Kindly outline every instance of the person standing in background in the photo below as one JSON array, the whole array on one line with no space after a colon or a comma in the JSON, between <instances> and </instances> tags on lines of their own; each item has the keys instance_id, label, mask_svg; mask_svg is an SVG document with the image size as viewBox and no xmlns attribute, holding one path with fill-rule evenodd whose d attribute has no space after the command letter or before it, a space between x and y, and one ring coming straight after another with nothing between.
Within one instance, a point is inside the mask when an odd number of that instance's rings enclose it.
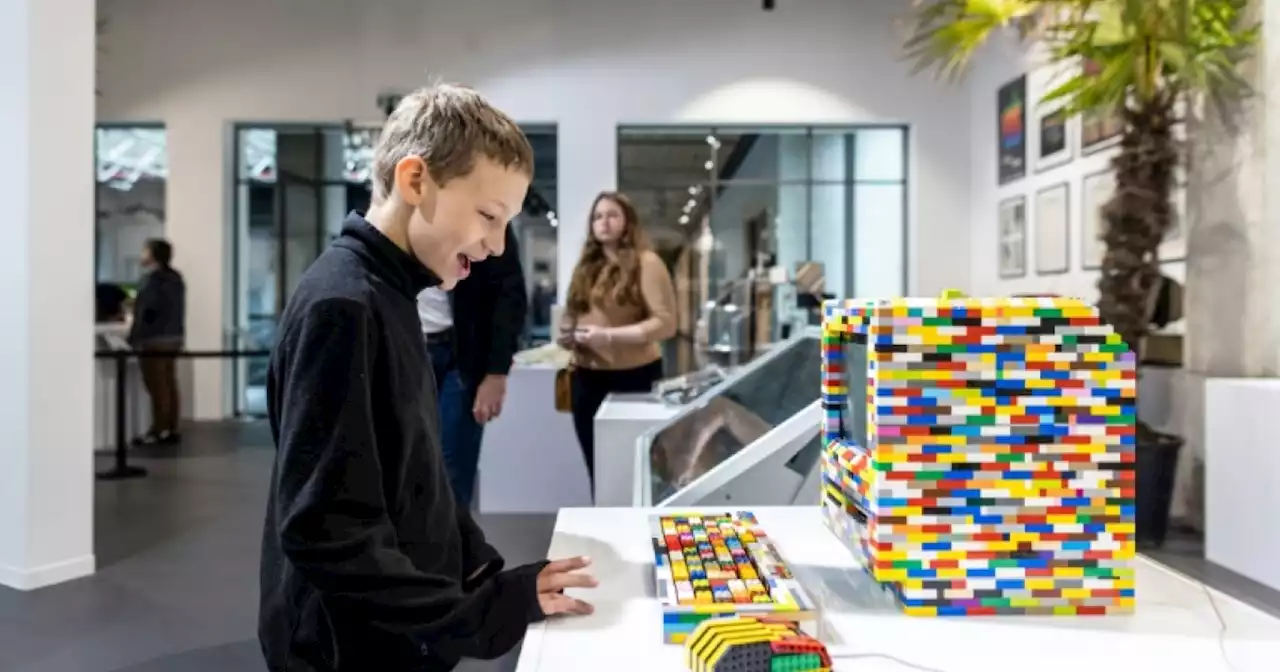
<instances>
[{"instance_id":1,"label":"person standing in background","mask_svg":"<svg viewBox=\"0 0 1280 672\"><path fill-rule=\"evenodd\" d=\"M180 409L175 356L183 348L185 337L185 283L181 274L172 267L173 249L170 243L161 239L149 239L143 246L141 261L145 274L141 281L136 295L129 342L136 349L150 356L139 357L145 387L150 398L152 425L150 430L133 441L138 446L177 443L180 439L178 425Z\"/></svg>"},{"instance_id":2,"label":"person standing in background","mask_svg":"<svg viewBox=\"0 0 1280 672\"><path fill-rule=\"evenodd\" d=\"M506 395L507 379L526 319L528 300L514 226L507 226L504 254L474 264L470 275L448 293L436 286L418 294L418 312L427 344L437 388L444 459L458 507L471 508L474 496L484 425L501 414Z\"/></svg>"},{"instance_id":3,"label":"person standing in background","mask_svg":"<svg viewBox=\"0 0 1280 672\"><path fill-rule=\"evenodd\" d=\"M587 239L572 277L557 343L574 351L574 365L570 382L573 423L592 484L594 480L594 415L610 393L648 393L663 374L659 343L676 335L676 299L672 280L662 259L649 247L634 206L625 195L615 192L601 192L592 205Z\"/></svg>"}]
</instances>

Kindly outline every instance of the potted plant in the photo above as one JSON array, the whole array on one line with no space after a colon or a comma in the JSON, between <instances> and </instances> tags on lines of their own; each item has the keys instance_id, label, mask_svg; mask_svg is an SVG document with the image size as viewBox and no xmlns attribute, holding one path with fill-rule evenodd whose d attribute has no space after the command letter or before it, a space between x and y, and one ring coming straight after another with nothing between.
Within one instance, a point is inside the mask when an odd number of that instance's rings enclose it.
<instances>
[{"instance_id":1,"label":"potted plant","mask_svg":"<svg viewBox=\"0 0 1280 672\"><path fill-rule=\"evenodd\" d=\"M977 51L995 34L1011 30L1025 43L1040 43L1047 57L1046 65L1072 74L1045 95L1045 101L1058 100L1067 113L1117 113L1124 127L1113 164L1116 186L1113 199L1103 207L1104 253L1098 287L1100 316L1122 336L1140 362L1154 297L1161 283L1158 249L1175 216L1171 201L1176 174L1186 155L1173 132L1183 110L1202 100L1216 105L1225 116L1251 89L1238 70L1258 38L1258 24L1249 17L1250 0L918 0L906 51L919 71L932 70L945 77L961 76ZM1137 424L1137 523L1139 544L1161 544L1166 531L1181 438L1158 432L1140 420Z\"/></svg>"}]
</instances>

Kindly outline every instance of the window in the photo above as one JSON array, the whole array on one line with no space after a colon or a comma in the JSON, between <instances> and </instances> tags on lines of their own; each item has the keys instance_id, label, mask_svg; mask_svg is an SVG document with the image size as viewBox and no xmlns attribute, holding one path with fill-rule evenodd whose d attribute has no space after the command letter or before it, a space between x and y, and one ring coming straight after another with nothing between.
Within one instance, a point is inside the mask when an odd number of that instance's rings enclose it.
<instances>
[{"instance_id":1,"label":"window","mask_svg":"<svg viewBox=\"0 0 1280 672\"><path fill-rule=\"evenodd\" d=\"M168 166L165 130L158 126L124 126L104 125L96 128L95 145L96 160L95 275L97 282L118 284L130 289L140 278L139 258L144 242L149 239L163 237L165 232L165 196Z\"/></svg>"},{"instance_id":2,"label":"window","mask_svg":"<svg viewBox=\"0 0 1280 672\"><path fill-rule=\"evenodd\" d=\"M806 311L797 309L797 292L818 292L840 297L901 295L906 289L907 163L907 129L900 126L749 127L677 126L620 127L618 134L618 186L636 202L649 235L669 258L691 257L674 270L685 314L680 317L685 339L723 348L725 339L707 315L709 304L731 305L741 322L732 335L741 359L750 359L755 344L783 337L787 325L809 320ZM759 284L783 275L791 282L762 292ZM699 328L718 332L698 335Z\"/></svg>"},{"instance_id":3,"label":"window","mask_svg":"<svg viewBox=\"0 0 1280 672\"><path fill-rule=\"evenodd\" d=\"M302 274L339 232L348 211L364 211L370 205L373 151L380 129L333 125L243 125L236 127L236 188L234 250L235 347L242 350L267 348L274 342L277 320ZM535 180L525 200L523 213L514 220L531 301L525 340L533 343L550 338L550 308L556 294L556 133L554 127L526 127L526 133L535 151ZM234 413L255 415L265 413L266 358L243 360L236 367Z\"/></svg>"}]
</instances>

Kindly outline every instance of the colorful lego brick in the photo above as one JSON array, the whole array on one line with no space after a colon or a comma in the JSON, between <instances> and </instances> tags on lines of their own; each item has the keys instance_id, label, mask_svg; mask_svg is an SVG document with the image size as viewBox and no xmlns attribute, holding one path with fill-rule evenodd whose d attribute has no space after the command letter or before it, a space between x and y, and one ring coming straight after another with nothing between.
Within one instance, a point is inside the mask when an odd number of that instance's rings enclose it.
<instances>
[{"instance_id":1,"label":"colorful lego brick","mask_svg":"<svg viewBox=\"0 0 1280 672\"><path fill-rule=\"evenodd\" d=\"M1035 614L1100 614L1132 611L1134 600L1134 464L1136 369L1133 355L1093 307L1077 299L1047 298L972 299L949 293L936 300L828 301L824 306L822 503L827 524L864 563L869 573L895 595L907 613L920 615Z\"/></svg>"},{"instance_id":2,"label":"colorful lego brick","mask_svg":"<svg viewBox=\"0 0 1280 672\"><path fill-rule=\"evenodd\" d=\"M789 620L807 624L817 619L816 604L803 590L752 514L742 513L705 514L699 513L659 516L651 520L657 593L663 607L663 632L666 643L679 644L685 642L696 626L706 620L744 615L770 616L783 615Z\"/></svg>"},{"instance_id":3,"label":"colorful lego brick","mask_svg":"<svg viewBox=\"0 0 1280 672\"><path fill-rule=\"evenodd\" d=\"M795 624L760 620L748 617L706 620L696 627L685 642L686 665L693 672L828 672L833 664L825 647L815 639L802 633Z\"/></svg>"}]
</instances>

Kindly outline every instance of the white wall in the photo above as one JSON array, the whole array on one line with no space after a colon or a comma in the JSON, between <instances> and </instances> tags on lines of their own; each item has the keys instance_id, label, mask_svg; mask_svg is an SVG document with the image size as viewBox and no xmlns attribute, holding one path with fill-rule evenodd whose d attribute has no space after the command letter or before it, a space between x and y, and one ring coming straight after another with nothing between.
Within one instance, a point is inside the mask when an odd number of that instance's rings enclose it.
<instances>
[{"instance_id":1,"label":"white wall","mask_svg":"<svg viewBox=\"0 0 1280 672\"><path fill-rule=\"evenodd\" d=\"M108 25L101 63L99 113L101 120L165 122L170 150L169 234L178 249L202 249L202 264L188 258L189 304L211 308L190 311L188 331L192 347L219 345L225 318L211 307L230 303L225 283L229 212L226 193L229 123L236 121L323 121L376 119L375 96L382 90L415 87L435 75L476 85L521 122L555 122L559 134L559 213L563 222L584 222L592 195L616 183L616 126L646 123L908 123L913 127L912 290L927 294L969 279L969 259L953 252L966 246L968 201L969 140L955 129L969 128L963 89L941 87L926 78L912 78L900 56L899 20L908 0L789 0L770 13L749 0L470 0L373 0L361 3L332 0L112 0L102 11ZM197 413L218 416L223 404L222 368L203 362L196 391ZM562 294L586 229L561 226L558 267Z\"/></svg>"},{"instance_id":2,"label":"white wall","mask_svg":"<svg viewBox=\"0 0 1280 672\"><path fill-rule=\"evenodd\" d=\"M1084 177L1107 168L1116 151L1111 149L1084 156L1079 152L1078 123L1072 140L1074 157L1070 163L1042 172L1036 172L1035 159L1038 134L1034 129L1037 92L1045 89L1044 81L1056 72L1051 68L1042 68L1043 57L1027 53L1010 39L996 41L976 62L966 82L970 98L969 124L972 147L970 218L972 229L969 248L972 260L969 293L982 296L998 296L1016 293L1046 292L1079 297L1092 302L1097 299L1098 270L1084 270L1081 263L1083 251L1083 199L1082 184ZM1020 74L1028 74L1027 141L1027 176L1004 186L997 185L997 89ZM1051 275L1038 275L1035 266L1035 197L1038 190L1064 182L1069 184L1069 272ZM1001 279L998 270L998 206L1001 201L1019 195L1026 197L1027 209L1026 276L1015 279ZM1185 262L1171 262L1161 265L1165 274L1182 282L1185 272Z\"/></svg>"}]
</instances>

